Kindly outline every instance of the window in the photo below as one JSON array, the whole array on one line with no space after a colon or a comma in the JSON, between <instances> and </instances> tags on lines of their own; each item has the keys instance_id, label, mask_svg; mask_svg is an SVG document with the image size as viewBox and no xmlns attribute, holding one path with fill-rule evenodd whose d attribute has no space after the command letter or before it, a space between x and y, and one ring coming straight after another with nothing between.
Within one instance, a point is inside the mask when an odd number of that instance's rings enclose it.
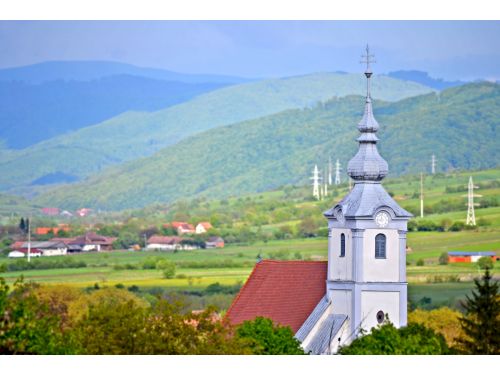
<instances>
[{"instance_id":1,"label":"window","mask_svg":"<svg viewBox=\"0 0 500 375\"><path fill-rule=\"evenodd\" d=\"M375 258L386 258L386 236L383 234L377 234L375 238Z\"/></svg>"},{"instance_id":2,"label":"window","mask_svg":"<svg viewBox=\"0 0 500 375\"><path fill-rule=\"evenodd\" d=\"M342 233L340 239L340 257L345 257L345 234Z\"/></svg>"},{"instance_id":3,"label":"window","mask_svg":"<svg viewBox=\"0 0 500 375\"><path fill-rule=\"evenodd\" d=\"M376 317L378 323L380 324L384 322L385 318L384 312L380 310L380 311L377 312Z\"/></svg>"}]
</instances>

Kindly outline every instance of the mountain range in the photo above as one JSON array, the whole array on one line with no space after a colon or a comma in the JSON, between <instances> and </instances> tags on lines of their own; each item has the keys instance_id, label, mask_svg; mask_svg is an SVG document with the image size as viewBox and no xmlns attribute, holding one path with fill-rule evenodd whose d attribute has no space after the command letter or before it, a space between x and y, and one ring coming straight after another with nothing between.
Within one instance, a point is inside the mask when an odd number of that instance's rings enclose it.
<instances>
[{"instance_id":1,"label":"mountain range","mask_svg":"<svg viewBox=\"0 0 500 375\"><path fill-rule=\"evenodd\" d=\"M339 159L343 167L356 152L357 123L362 116L364 100L361 96L344 96L298 109L293 109L226 126L219 122L218 127L197 126L198 134L192 133L169 147L165 147L151 156L131 161L105 170L79 183L63 186L43 193L34 200L37 204L73 208L85 206L102 209L118 209L142 207L154 203L168 203L184 197L202 196L217 197L268 190L286 184L307 184L315 163L323 170L329 157ZM428 171L432 153L438 158L438 171L456 168L470 169L494 167L498 165L499 155L497 130L500 116L500 85L492 83L473 83L447 89L439 93L433 92L392 102L374 101L374 113L381 125L379 151L389 163L391 175ZM307 94L315 89L309 84L297 98L312 99ZM270 100L270 96L265 96L263 101ZM220 90L235 90L231 87Z\"/></svg>"},{"instance_id":2,"label":"mountain range","mask_svg":"<svg viewBox=\"0 0 500 375\"><path fill-rule=\"evenodd\" d=\"M33 192L39 186L54 183L76 182L113 165L151 155L164 148L175 144L192 135L207 130L273 114L289 109L312 107L331 98L363 93L365 86L363 76L358 74L318 73L303 76L238 83L215 89L214 85L221 83L196 84L162 81L130 76L115 76L100 78L95 74L78 75L79 79L88 78L92 81L48 81L37 85L53 85L57 87L76 87L78 92L87 84L88 102L82 102L81 95L69 100L71 90L59 90L57 95L46 95L60 100L49 100L54 106L46 108L42 92L38 97L38 104L19 98L20 110L0 111L2 116L27 116L38 117L38 122L25 121L26 126L1 127L3 132L11 131L10 135L2 135L4 145L0 149L0 190L18 194ZM431 92L429 87L384 76L374 76L373 93L375 98L392 101ZM127 106L139 105L142 101L143 108L150 109L168 102L169 107L153 112L128 110L95 125L85 126L79 121L83 119L87 121L101 109L103 113L110 110L121 111ZM13 142L19 146L26 145L27 139L38 131L50 138L20 149L9 148L8 143ZM66 119L59 122L61 126L50 127L48 118L32 115L37 112ZM120 89L120 85L106 88L106 82L133 82L128 89ZM25 85L20 83L3 82L7 85ZM136 93L132 86L145 88ZM40 76L24 75L41 80ZM60 74L66 78L78 76ZM73 111L75 104L80 110ZM60 135L50 137L54 132ZM204 93L199 92L203 90L212 90ZM150 87L160 87L156 91Z\"/></svg>"}]
</instances>

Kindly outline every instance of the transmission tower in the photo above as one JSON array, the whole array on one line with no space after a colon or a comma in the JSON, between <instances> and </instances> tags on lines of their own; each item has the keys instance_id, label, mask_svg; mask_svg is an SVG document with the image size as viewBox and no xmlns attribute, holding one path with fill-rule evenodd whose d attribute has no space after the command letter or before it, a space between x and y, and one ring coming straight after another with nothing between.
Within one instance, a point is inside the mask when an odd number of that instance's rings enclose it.
<instances>
[{"instance_id":1,"label":"transmission tower","mask_svg":"<svg viewBox=\"0 0 500 375\"><path fill-rule=\"evenodd\" d=\"M424 200L423 181L423 173L421 173L420 176L420 217L424 218Z\"/></svg>"},{"instance_id":2,"label":"transmission tower","mask_svg":"<svg viewBox=\"0 0 500 375\"><path fill-rule=\"evenodd\" d=\"M341 183L340 176L340 171L341 169L339 160L338 158L336 162L335 179L335 184L338 185Z\"/></svg>"},{"instance_id":3,"label":"transmission tower","mask_svg":"<svg viewBox=\"0 0 500 375\"><path fill-rule=\"evenodd\" d=\"M332 186L332 168L331 157L329 157L328 166L328 185Z\"/></svg>"},{"instance_id":4,"label":"transmission tower","mask_svg":"<svg viewBox=\"0 0 500 375\"><path fill-rule=\"evenodd\" d=\"M314 180L313 181L313 197L315 197L318 201L320 198L320 178L318 168L316 164L313 170L313 175L310 179Z\"/></svg>"},{"instance_id":5,"label":"transmission tower","mask_svg":"<svg viewBox=\"0 0 500 375\"><path fill-rule=\"evenodd\" d=\"M431 173L434 174L435 174L436 166L436 159L434 154L433 153L431 160Z\"/></svg>"},{"instance_id":6,"label":"transmission tower","mask_svg":"<svg viewBox=\"0 0 500 375\"><path fill-rule=\"evenodd\" d=\"M467 196L468 200L467 206L468 206L466 222L466 225L476 226L475 212L474 207L479 205L478 203L474 203L474 198L477 197L481 197L481 195L475 194L474 193L474 189L478 189L478 186L474 186L472 176L470 176L468 184L468 192Z\"/></svg>"}]
</instances>

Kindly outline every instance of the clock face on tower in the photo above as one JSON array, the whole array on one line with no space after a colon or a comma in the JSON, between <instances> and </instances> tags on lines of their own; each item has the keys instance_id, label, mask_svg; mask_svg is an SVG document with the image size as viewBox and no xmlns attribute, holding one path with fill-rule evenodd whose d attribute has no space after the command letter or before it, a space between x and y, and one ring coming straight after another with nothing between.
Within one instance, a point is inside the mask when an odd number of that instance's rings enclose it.
<instances>
[{"instance_id":1,"label":"clock face on tower","mask_svg":"<svg viewBox=\"0 0 500 375\"><path fill-rule=\"evenodd\" d=\"M375 218L375 223L376 223L378 227L382 228L386 227L389 223L390 218L388 213L384 211L382 211L378 213Z\"/></svg>"}]
</instances>

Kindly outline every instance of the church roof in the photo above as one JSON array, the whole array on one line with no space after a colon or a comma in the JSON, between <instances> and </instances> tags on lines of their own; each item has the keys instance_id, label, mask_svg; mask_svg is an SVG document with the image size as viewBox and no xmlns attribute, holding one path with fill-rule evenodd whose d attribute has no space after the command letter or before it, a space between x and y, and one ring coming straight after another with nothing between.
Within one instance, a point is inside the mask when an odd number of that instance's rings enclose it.
<instances>
[{"instance_id":1,"label":"church roof","mask_svg":"<svg viewBox=\"0 0 500 375\"><path fill-rule=\"evenodd\" d=\"M396 217L408 218L413 216L412 214L400 207L396 201L387 193L380 183L356 183L351 191L336 205L323 214L327 217L334 217L336 210L341 209L344 217L371 217L379 208L386 207L392 209Z\"/></svg>"},{"instance_id":2,"label":"church roof","mask_svg":"<svg viewBox=\"0 0 500 375\"><path fill-rule=\"evenodd\" d=\"M266 317L281 325L290 326L294 333L298 331L325 294L327 274L327 261L286 261L264 260L256 264L250 276L228 310L226 317L233 324L239 324L246 320L251 320L259 316Z\"/></svg>"}]
</instances>

